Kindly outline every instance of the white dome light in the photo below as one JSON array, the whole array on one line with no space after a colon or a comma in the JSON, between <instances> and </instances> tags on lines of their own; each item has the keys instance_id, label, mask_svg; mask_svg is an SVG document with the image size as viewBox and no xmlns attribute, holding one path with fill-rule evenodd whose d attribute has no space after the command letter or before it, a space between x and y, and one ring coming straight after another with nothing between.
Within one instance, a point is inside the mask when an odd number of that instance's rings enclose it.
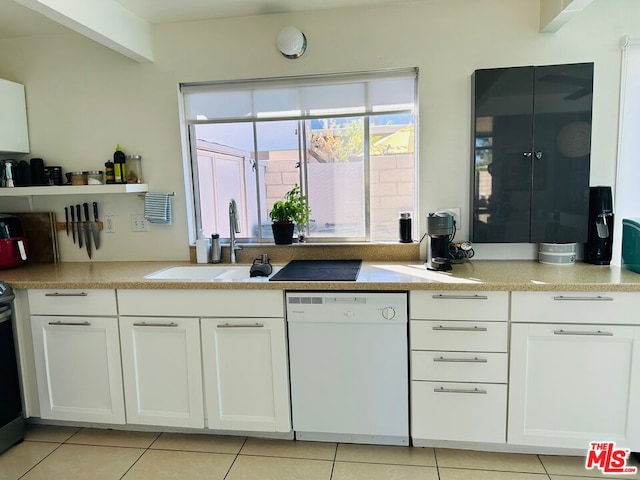
<instances>
[{"instance_id":1,"label":"white dome light","mask_svg":"<svg viewBox=\"0 0 640 480\"><path fill-rule=\"evenodd\" d=\"M298 58L303 55L306 50L307 44L306 37L297 27L291 26L286 26L281 29L276 38L276 42L278 49L286 58L293 59Z\"/></svg>"}]
</instances>

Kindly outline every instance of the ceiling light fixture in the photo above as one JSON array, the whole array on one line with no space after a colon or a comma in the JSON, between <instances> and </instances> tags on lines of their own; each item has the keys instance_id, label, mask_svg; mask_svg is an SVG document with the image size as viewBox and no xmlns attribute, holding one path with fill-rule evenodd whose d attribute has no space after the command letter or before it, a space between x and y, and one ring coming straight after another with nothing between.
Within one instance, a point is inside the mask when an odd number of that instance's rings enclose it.
<instances>
[{"instance_id":1,"label":"ceiling light fixture","mask_svg":"<svg viewBox=\"0 0 640 480\"><path fill-rule=\"evenodd\" d=\"M276 44L282 55L289 59L297 59L305 53L307 46L307 41L305 36L301 30L294 26L286 26L281 29L276 38Z\"/></svg>"}]
</instances>

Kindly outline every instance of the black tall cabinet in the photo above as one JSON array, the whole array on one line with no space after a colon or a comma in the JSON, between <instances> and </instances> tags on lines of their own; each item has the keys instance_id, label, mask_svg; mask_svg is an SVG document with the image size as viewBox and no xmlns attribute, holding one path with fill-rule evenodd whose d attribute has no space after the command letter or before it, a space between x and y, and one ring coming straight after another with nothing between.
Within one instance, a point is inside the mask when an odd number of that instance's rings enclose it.
<instances>
[{"instance_id":1,"label":"black tall cabinet","mask_svg":"<svg viewBox=\"0 0 640 480\"><path fill-rule=\"evenodd\" d=\"M472 163L471 241L480 243L539 242L563 243L572 242L585 242L587 238L593 75L593 63L477 70L473 75Z\"/></svg>"}]
</instances>

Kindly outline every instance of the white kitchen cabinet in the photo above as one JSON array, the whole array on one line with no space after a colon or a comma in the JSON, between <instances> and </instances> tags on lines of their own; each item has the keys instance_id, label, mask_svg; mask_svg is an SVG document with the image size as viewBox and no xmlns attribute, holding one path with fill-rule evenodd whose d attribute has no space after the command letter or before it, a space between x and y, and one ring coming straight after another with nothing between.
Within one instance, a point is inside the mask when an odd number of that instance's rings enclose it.
<instances>
[{"instance_id":1,"label":"white kitchen cabinet","mask_svg":"<svg viewBox=\"0 0 640 480\"><path fill-rule=\"evenodd\" d=\"M205 393L205 403L209 429L215 429L270 432L289 432L291 428L289 390L284 318L205 318L201 319L203 366Z\"/></svg>"},{"instance_id":2,"label":"white kitchen cabinet","mask_svg":"<svg viewBox=\"0 0 640 480\"><path fill-rule=\"evenodd\" d=\"M25 95L24 86L20 84L6 80L0 79L0 115L0 153L29 153L29 144Z\"/></svg>"},{"instance_id":3,"label":"white kitchen cabinet","mask_svg":"<svg viewBox=\"0 0 640 480\"><path fill-rule=\"evenodd\" d=\"M180 386L183 395L195 396L195 376L203 378L205 425L208 429L265 432L291 432L287 352L285 329L283 291L274 290L124 290L117 291L121 322L129 317L138 317L135 322L200 322L200 345L196 351L202 352L202 365L197 371L191 362L173 366L172 376L190 376L189 385L183 379L175 384ZM130 386L127 376L131 374L130 361L126 360L125 345L127 341L123 332L123 354L128 403ZM192 349L192 338L190 334L184 345L174 336L172 346L177 352L182 348ZM159 392L163 387L153 380L144 386L149 390ZM157 419L159 425L171 425L159 415ZM150 398L147 403L151 406L158 405L157 400ZM144 383L142 377L136 382ZM133 420L128 413L128 422Z\"/></svg>"},{"instance_id":4,"label":"white kitchen cabinet","mask_svg":"<svg viewBox=\"0 0 640 480\"><path fill-rule=\"evenodd\" d=\"M411 435L415 446L446 445L450 442L476 442L488 444L504 444L506 440L508 348L509 292L451 292L412 291L410 295L411 393Z\"/></svg>"},{"instance_id":5,"label":"white kitchen cabinet","mask_svg":"<svg viewBox=\"0 0 640 480\"><path fill-rule=\"evenodd\" d=\"M637 379L640 369L640 327L629 326L564 324L523 324L512 324L508 440L510 444L580 449L586 451L591 441L616 441L618 448L628 448L634 451L640 450L640 413L637 407L640 403L640 383Z\"/></svg>"},{"instance_id":6,"label":"white kitchen cabinet","mask_svg":"<svg viewBox=\"0 0 640 480\"><path fill-rule=\"evenodd\" d=\"M199 322L198 318L156 317L120 317L119 321L127 423L133 424L200 428L204 427L203 397Z\"/></svg>"},{"instance_id":7,"label":"white kitchen cabinet","mask_svg":"<svg viewBox=\"0 0 640 480\"><path fill-rule=\"evenodd\" d=\"M116 317L58 316L32 315L31 320L37 383L41 418L48 419L115 424L125 424L125 419L118 328Z\"/></svg>"}]
</instances>

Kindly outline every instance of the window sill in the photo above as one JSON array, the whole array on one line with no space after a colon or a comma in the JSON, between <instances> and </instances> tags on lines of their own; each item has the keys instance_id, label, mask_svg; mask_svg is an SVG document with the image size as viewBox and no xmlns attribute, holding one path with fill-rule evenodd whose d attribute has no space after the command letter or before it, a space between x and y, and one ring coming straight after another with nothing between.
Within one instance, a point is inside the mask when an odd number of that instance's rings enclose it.
<instances>
[{"instance_id":1,"label":"window sill","mask_svg":"<svg viewBox=\"0 0 640 480\"><path fill-rule=\"evenodd\" d=\"M420 243L415 242L409 244L397 243L315 243L295 243L291 245L281 245L254 243L241 243L242 250L236 251L237 263L251 264L255 258L260 258L263 253L267 253L272 263L277 264L283 264L295 259L361 259L365 261L419 261ZM223 262L228 262L228 243L222 245L223 257ZM194 246L190 247L191 261L195 263L196 259Z\"/></svg>"}]
</instances>

